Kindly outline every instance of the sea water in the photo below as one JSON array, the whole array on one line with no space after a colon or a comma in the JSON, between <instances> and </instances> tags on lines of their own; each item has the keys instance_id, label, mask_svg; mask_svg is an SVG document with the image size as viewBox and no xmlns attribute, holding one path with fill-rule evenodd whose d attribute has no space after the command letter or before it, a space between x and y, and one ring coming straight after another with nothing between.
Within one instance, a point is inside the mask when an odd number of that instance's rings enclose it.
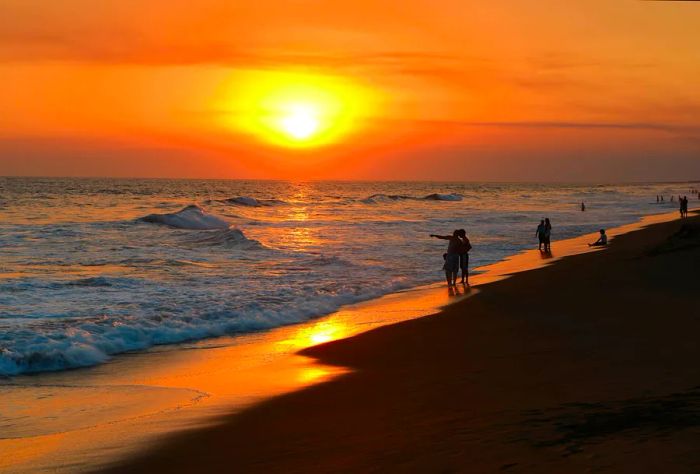
<instances>
[{"instance_id":1,"label":"sea water","mask_svg":"<svg viewBox=\"0 0 700 474\"><path fill-rule=\"evenodd\" d=\"M0 178L0 376L99 365L118 353L191 340L263 330L329 314L345 304L371 299L397 290L441 280L445 242L428 237L430 233L451 234L455 228L465 228L472 243L471 265L477 267L537 245L535 230L541 218L551 218L554 253L559 240L634 221L644 214L669 211L678 205L669 196L688 193L691 183L598 185L393 182L317 182ZM656 203L657 194L666 197L664 203Z\"/></svg>"}]
</instances>

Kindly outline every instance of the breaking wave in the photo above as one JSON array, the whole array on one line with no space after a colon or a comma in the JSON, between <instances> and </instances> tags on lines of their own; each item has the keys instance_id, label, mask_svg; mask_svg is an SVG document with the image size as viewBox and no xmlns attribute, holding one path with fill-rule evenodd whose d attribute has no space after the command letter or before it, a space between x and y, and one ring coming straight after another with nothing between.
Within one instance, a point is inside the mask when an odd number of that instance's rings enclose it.
<instances>
[{"instance_id":1,"label":"breaking wave","mask_svg":"<svg viewBox=\"0 0 700 474\"><path fill-rule=\"evenodd\" d=\"M190 205L175 213L155 214L151 214L138 220L149 223L158 224L180 229L197 230L218 230L230 228L230 223L214 215L208 213L203 209L196 205Z\"/></svg>"},{"instance_id":2,"label":"breaking wave","mask_svg":"<svg viewBox=\"0 0 700 474\"><path fill-rule=\"evenodd\" d=\"M105 362L113 355L129 351L143 350L156 345L171 344L211 337L262 330L304 321L319 315L331 313L343 305L373 298L403 287L395 283L389 283L384 288L380 286L360 292L353 288L334 285L319 289L313 294L298 294L290 304L274 308L264 308L260 303L237 309L228 309L225 304L213 305L184 313L163 312L146 317L125 316L107 316L77 320L68 328L45 323L40 323L11 331L0 331L0 376L6 376L92 366Z\"/></svg>"}]
</instances>

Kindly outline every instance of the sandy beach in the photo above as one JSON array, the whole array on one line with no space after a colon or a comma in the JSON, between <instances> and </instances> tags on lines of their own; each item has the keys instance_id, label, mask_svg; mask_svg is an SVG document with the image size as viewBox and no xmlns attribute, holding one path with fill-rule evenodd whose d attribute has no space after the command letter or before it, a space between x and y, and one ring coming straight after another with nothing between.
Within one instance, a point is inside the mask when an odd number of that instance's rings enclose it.
<instances>
[{"instance_id":1,"label":"sandy beach","mask_svg":"<svg viewBox=\"0 0 700 474\"><path fill-rule=\"evenodd\" d=\"M700 473L700 81L700 0L425 2L257 0L149 1L0 0L0 470L0 474L448 472L483 473Z\"/></svg>"},{"instance_id":2,"label":"sandy beach","mask_svg":"<svg viewBox=\"0 0 700 474\"><path fill-rule=\"evenodd\" d=\"M697 444L700 439L700 347L697 343L700 248L699 217L662 223L616 237L607 249L564 258L552 265L481 286L478 293L434 315L375 329L357 336L312 347L301 352L324 363L350 369L347 373L326 382L266 401L237 414L223 417L217 425L169 436L142 455L114 465L112 472L328 472L332 471L497 472L697 472L700 466Z\"/></svg>"}]
</instances>

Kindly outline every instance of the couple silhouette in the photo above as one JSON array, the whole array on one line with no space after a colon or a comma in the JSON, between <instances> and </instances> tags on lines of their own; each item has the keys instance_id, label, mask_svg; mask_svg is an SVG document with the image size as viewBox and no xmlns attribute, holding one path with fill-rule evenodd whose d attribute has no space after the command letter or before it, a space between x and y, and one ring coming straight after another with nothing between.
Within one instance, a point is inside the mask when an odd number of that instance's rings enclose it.
<instances>
[{"instance_id":1,"label":"couple silhouette","mask_svg":"<svg viewBox=\"0 0 700 474\"><path fill-rule=\"evenodd\" d=\"M443 268L445 272L448 287L456 286L460 268L462 272L461 283L469 287L468 276L468 272L469 252L472 247L464 229L454 230L453 235L444 235L430 234L431 237L449 241L447 252L443 255L444 261Z\"/></svg>"}]
</instances>

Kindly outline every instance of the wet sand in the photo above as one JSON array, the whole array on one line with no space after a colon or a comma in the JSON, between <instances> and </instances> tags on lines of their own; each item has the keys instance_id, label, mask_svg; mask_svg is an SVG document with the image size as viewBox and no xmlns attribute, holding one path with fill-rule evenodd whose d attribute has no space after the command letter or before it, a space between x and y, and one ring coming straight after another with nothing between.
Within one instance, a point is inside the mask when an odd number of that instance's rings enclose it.
<instances>
[{"instance_id":1,"label":"wet sand","mask_svg":"<svg viewBox=\"0 0 700 474\"><path fill-rule=\"evenodd\" d=\"M142 454L117 463L112 472L398 472L700 472L700 313L700 217L668 222L615 237L607 249L563 258L551 265L480 286L478 293L434 315L377 328L359 335L305 349L301 353L326 365L341 367L344 373L328 381L258 403L242 412L220 417L217 424L166 437ZM587 250L582 238L569 242L570 249ZM517 270L528 268L514 260L501 264Z\"/></svg>"}]
</instances>

